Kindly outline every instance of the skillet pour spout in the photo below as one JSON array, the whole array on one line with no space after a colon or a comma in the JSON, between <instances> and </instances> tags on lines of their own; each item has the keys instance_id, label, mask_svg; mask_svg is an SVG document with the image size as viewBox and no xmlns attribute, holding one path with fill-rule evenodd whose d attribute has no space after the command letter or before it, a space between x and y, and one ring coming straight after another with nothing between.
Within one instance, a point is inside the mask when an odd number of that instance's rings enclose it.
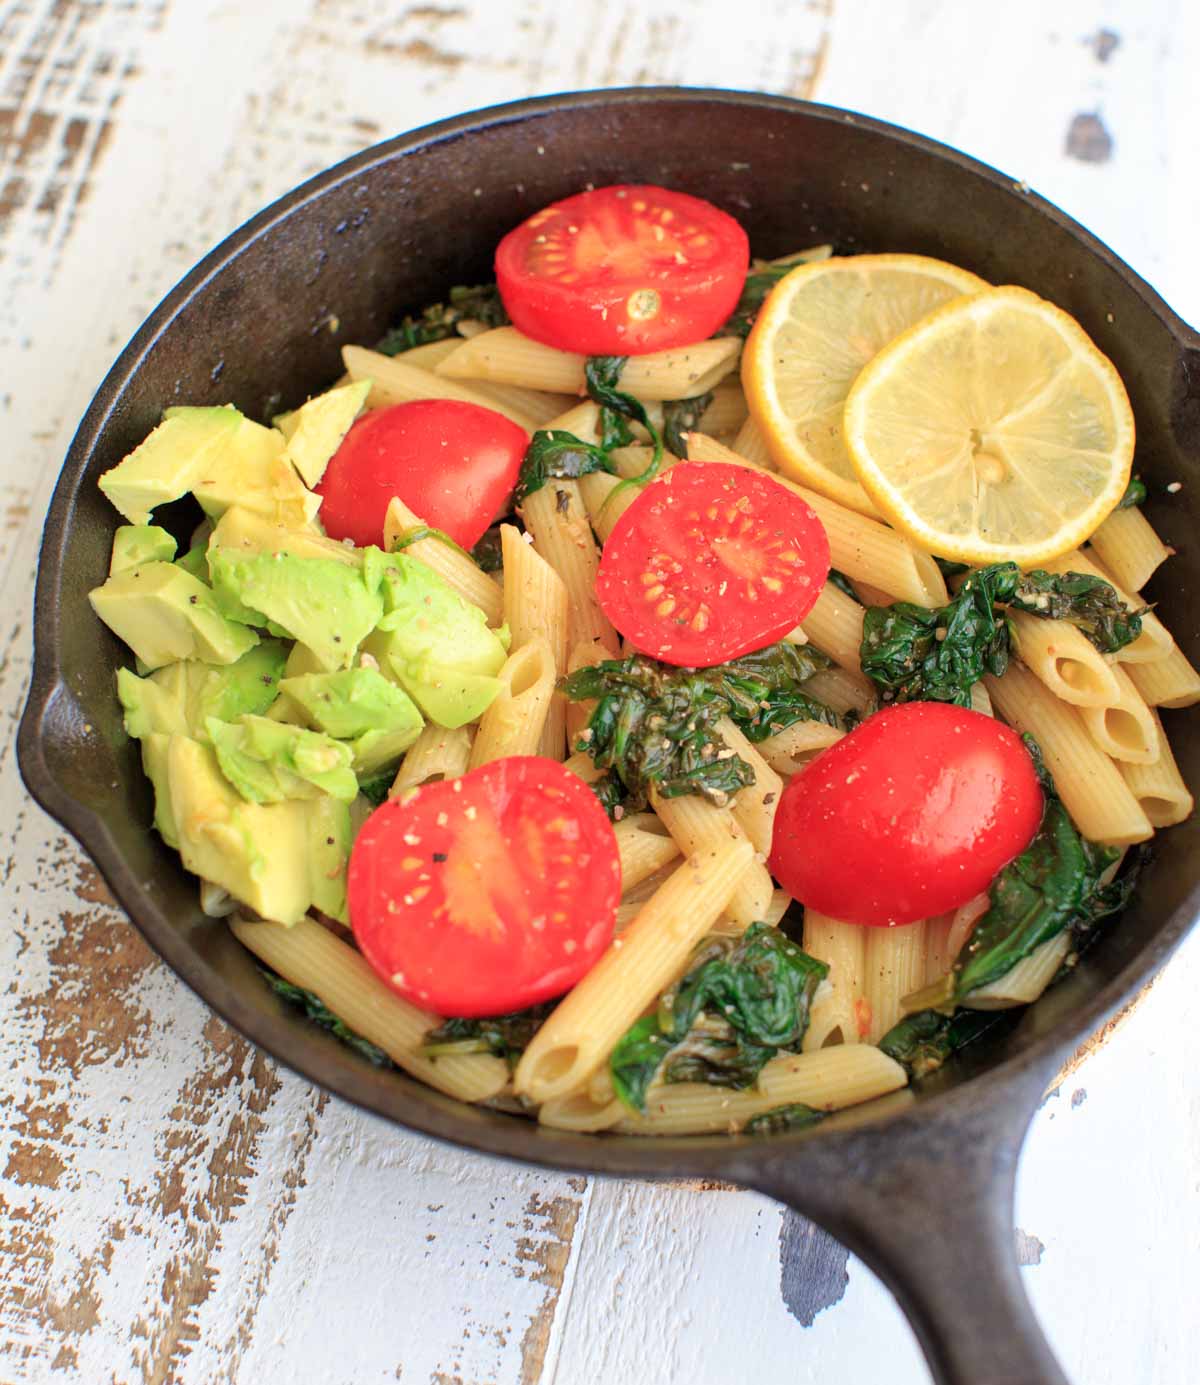
<instances>
[{"instance_id":1,"label":"skillet pour spout","mask_svg":"<svg viewBox=\"0 0 1200 1385\"><path fill-rule=\"evenodd\" d=\"M201 914L194 881L151 832L152 802L114 692L122 649L87 613L86 592L105 578L115 519L95 483L152 429L166 403L233 404L260 420L298 404L342 374L341 345L374 342L401 314L442 298L452 284L486 281L500 236L537 209L592 184L649 181L713 200L746 226L755 255L773 257L828 240L840 251L910 251L951 260L996 283L1020 283L1070 311L1123 375L1136 413L1139 469L1152 490L1146 513L1179 555L1149 593L1190 659L1200 661L1200 548L1187 542L1200 524L1200 342L1146 284L1090 234L1014 180L913 133L832 108L754 93L641 87L551 96L466 115L385 142L321 174L262 212L211 253L156 308L103 381L71 445L47 518L38 575L33 679L18 738L21 772L34 798L82 843L147 941L201 998L252 1042L322 1086L411 1130L486 1153L562 1169L638 1177L704 1177L742 1183L790 1203L829 1228L883 1277L908 1315L937 1379L947 1385L1063 1385L1018 1281L1012 1225L1013 1182L1020 1146L1036 1103L1062 1059L1144 984L1192 925L1200 905L1200 829L1193 821L1164 834L1134 903L1066 980L908 1093L833 1117L809 1131L765 1137L642 1140L547 1130L508 1114L460 1105L398 1073L378 1071L274 998L224 924ZM1200 781L1200 726L1184 718L1171 732L1184 777ZM663 140L663 129L688 129L687 141Z\"/></svg>"}]
</instances>

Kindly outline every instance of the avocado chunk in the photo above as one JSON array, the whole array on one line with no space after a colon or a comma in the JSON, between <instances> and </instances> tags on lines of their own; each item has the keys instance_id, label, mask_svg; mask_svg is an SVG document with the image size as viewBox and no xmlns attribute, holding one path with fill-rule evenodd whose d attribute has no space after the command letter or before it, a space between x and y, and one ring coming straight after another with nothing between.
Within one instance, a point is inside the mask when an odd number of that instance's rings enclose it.
<instances>
[{"instance_id":1,"label":"avocado chunk","mask_svg":"<svg viewBox=\"0 0 1200 1385\"><path fill-rule=\"evenodd\" d=\"M349 805L325 794L307 804L309 841L308 851L309 885L313 906L342 923L348 923L346 892L346 875L352 843L351 814Z\"/></svg>"},{"instance_id":2,"label":"avocado chunk","mask_svg":"<svg viewBox=\"0 0 1200 1385\"><path fill-rule=\"evenodd\" d=\"M241 416L238 425L224 446L209 453L194 475L190 489L208 516L216 519L234 504L258 514L268 521L290 528L302 529L310 525L320 505L320 498L306 488L285 453L283 435ZM168 421L174 411L167 410Z\"/></svg>"},{"instance_id":3,"label":"avocado chunk","mask_svg":"<svg viewBox=\"0 0 1200 1385\"><path fill-rule=\"evenodd\" d=\"M208 566L206 543L192 546L183 556L175 560L177 566L199 581L208 584L211 578Z\"/></svg>"},{"instance_id":4,"label":"avocado chunk","mask_svg":"<svg viewBox=\"0 0 1200 1385\"><path fill-rule=\"evenodd\" d=\"M364 570L369 574L378 569L385 612L376 629L363 644L363 650L373 656L385 674L395 678L429 719L445 727L458 727L479 717L501 689L496 676L506 657L505 644L488 626L483 611L467 602L426 566L402 554L385 555L376 550L364 551Z\"/></svg>"},{"instance_id":5,"label":"avocado chunk","mask_svg":"<svg viewBox=\"0 0 1200 1385\"><path fill-rule=\"evenodd\" d=\"M176 564L168 562L148 562L114 575L88 595L95 612L134 653L144 667L151 670L181 659L196 659L215 664L231 664L259 642L256 633L227 619L221 612L212 590Z\"/></svg>"},{"instance_id":6,"label":"avocado chunk","mask_svg":"<svg viewBox=\"0 0 1200 1385\"><path fill-rule=\"evenodd\" d=\"M424 720L408 694L373 668L358 667L338 673L303 675L281 681L281 695L298 705L310 725L352 745L354 769L360 777L372 775L395 763L419 735Z\"/></svg>"},{"instance_id":7,"label":"avocado chunk","mask_svg":"<svg viewBox=\"0 0 1200 1385\"><path fill-rule=\"evenodd\" d=\"M214 528L209 540L209 558L219 549L239 555L287 553L298 557L323 558L355 568L361 568L363 564L362 554L359 550L312 530L291 529L271 521L241 505L234 505L225 511Z\"/></svg>"},{"instance_id":8,"label":"avocado chunk","mask_svg":"<svg viewBox=\"0 0 1200 1385\"><path fill-rule=\"evenodd\" d=\"M149 525L151 511L158 505L178 499L191 489L195 477L211 456L219 452L236 432L242 416L231 406L216 408L182 408L169 410L162 421L137 448L99 479L99 488L119 512L134 525Z\"/></svg>"},{"instance_id":9,"label":"avocado chunk","mask_svg":"<svg viewBox=\"0 0 1200 1385\"><path fill-rule=\"evenodd\" d=\"M190 738L176 735L169 738L166 763L170 802L181 857L187 870L219 886L263 918L291 925L305 915L312 901L308 859L310 837L308 804L297 799L268 805L245 801L222 776L214 749Z\"/></svg>"},{"instance_id":10,"label":"avocado chunk","mask_svg":"<svg viewBox=\"0 0 1200 1385\"><path fill-rule=\"evenodd\" d=\"M115 531L109 571L112 576L147 562L157 561L170 562L176 557L176 541L166 530L154 525L122 525Z\"/></svg>"},{"instance_id":11,"label":"avocado chunk","mask_svg":"<svg viewBox=\"0 0 1200 1385\"><path fill-rule=\"evenodd\" d=\"M263 715L276 701L288 651L279 640L265 639L231 665L216 667L193 660L172 663L141 679L128 669L117 670L118 696L125 711L126 731L137 738L156 732L185 734L200 740L206 740L205 722L210 718L231 722L244 714Z\"/></svg>"},{"instance_id":12,"label":"avocado chunk","mask_svg":"<svg viewBox=\"0 0 1200 1385\"><path fill-rule=\"evenodd\" d=\"M319 483L329 462L361 410L371 389L371 382L366 380L334 388L310 400L286 419L286 428L279 429L287 438L286 454L306 485L311 488Z\"/></svg>"},{"instance_id":13,"label":"avocado chunk","mask_svg":"<svg viewBox=\"0 0 1200 1385\"><path fill-rule=\"evenodd\" d=\"M179 844L178 831L173 814L167 768L167 757L171 736L165 733L154 732L140 740L140 747L143 769L152 786L154 795L154 814L153 825L166 844L177 849Z\"/></svg>"},{"instance_id":14,"label":"avocado chunk","mask_svg":"<svg viewBox=\"0 0 1200 1385\"><path fill-rule=\"evenodd\" d=\"M384 607L379 590L367 587L362 570L325 558L302 558L286 552L244 555L223 548L209 549L209 563L218 605L231 619L269 628L307 645L323 672L351 667L359 644L379 622Z\"/></svg>"},{"instance_id":15,"label":"avocado chunk","mask_svg":"<svg viewBox=\"0 0 1200 1385\"><path fill-rule=\"evenodd\" d=\"M351 748L325 734L265 717L243 715L237 722L222 722L210 717L205 728L214 747L222 773L244 798L255 803L272 803L292 799L310 799L326 793L346 803L357 795L357 779L351 767Z\"/></svg>"}]
</instances>

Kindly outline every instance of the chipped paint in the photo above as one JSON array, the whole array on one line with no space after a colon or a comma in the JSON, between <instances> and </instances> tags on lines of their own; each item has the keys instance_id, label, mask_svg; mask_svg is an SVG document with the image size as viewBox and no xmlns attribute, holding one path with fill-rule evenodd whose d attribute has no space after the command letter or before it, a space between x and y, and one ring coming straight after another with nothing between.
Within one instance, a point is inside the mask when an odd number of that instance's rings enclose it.
<instances>
[{"instance_id":1,"label":"chipped paint","mask_svg":"<svg viewBox=\"0 0 1200 1385\"><path fill-rule=\"evenodd\" d=\"M1085 163L1105 163L1111 158L1113 150L1113 139L1098 112L1082 112L1075 115L1070 122L1065 141L1065 152L1071 157Z\"/></svg>"},{"instance_id":2,"label":"chipped paint","mask_svg":"<svg viewBox=\"0 0 1200 1385\"><path fill-rule=\"evenodd\" d=\"M1015 1237L1016 1256L1019 1266L1031 1266L1040 1265L1045 1251L1045 1245L1038 1237L1028 1234L1020 1228L1015 1228Z\"/></svg>"},{"instance_id":3,"label":"chipped paint","mask_svg":"<svg viewBox=\"0 0 1200 1385\"><path fill-rule=\"evenodd\" d=\"M789 1313L805 1327L811 1327L820 1313L840 1302L845 1294L849 1278L847 1266L850 1253L825 1231L793 1211L785 1210L782 1217L779 1236L780 1293Z\"/></svg>"}]
</instances>

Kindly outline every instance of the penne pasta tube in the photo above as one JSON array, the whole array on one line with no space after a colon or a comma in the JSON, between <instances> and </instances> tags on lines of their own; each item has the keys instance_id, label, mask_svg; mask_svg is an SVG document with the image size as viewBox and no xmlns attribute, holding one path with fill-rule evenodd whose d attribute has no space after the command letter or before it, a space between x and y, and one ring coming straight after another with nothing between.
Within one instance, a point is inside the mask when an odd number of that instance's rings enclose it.
<instances>
[{"instance_id":1,"label":"penne pasta tube","mask_svg":"<svg viewBox=\"0 0 1200 1385\"><path fill-rule=\"evenodd\" d=\"M729 717L723 717L717 722L716 730L727 747L734 750L738 756L754 770L755 781L737 792L730 804L733 815L759 853L765 857L770 854L775 813L784 786L782 778L767 762L759 751Z\"/></svg>"},{"instance_id":2,"label":"penne pasta tube","mask_svg":"<svg viewBox=\"0 0 1200 1385\"><path fill-rule=\"evenodd\" d=\"M808 954L829 965L829 974L814 998L810 1011L810 1023L802 1044L805 1053L836 1044L854 1045L863 1042L871 1026L864 994L866 955L866 929L858 925L833 919L806 907L803 928L803 947Z\"/></svg>"},{"instance_id":3,"label":"penne pasta tube","mask_svg":"<svg viewBox=\"0 0 1200 1385\"><path fill-rule=\"evenodd\" d=\"M471 389L485 399L492 401L490 407L511 417L514 412L531 421L540 429L572 407L574 402L570 396L543 392L513 384L502 384L494 382L476 381L471 385Z\"/></svg>"},{"instance_id":4,"label":"penne pasta tube","mask_svg":"<svg viewBox=\"0 0 1200 1385\"><path fill-rule=\"evenodd\" d=\"M1016 635L1017 651L1023 663L1054 694L1072 705L1097 708L1116 703L1122 696L1115 671L1106 659L1077 628L1066 621L1045 619L1023 612L1013 610L1007 614Z\"/></svg>"},{"instance_id":5,"label":"penne pasta tube","mask_svg":"<svg viewBox=\"0 0 1200 1385\"><path fill-rule=\"evenodd\" d=\"M419 367L428 371L433 371L444 360L463 344L464 338L455 336L417 346L396 354L404 364Z\"/></svg>"},{"instance_id":6,"label":"penne pasta tube","mask_svg":"<svg viewBox=\"0 0 1200 1385\"><path fill-rule=\"evenodd\" d=\"M1017 662L1012 662L1002 678L985 677L987 688L999 715L1019 732L1031 734L1038 742L1058 792L1074 824L1083 835L1096 841L1124 844L1145 840L1153 834L1152 826L1110 758L1097 747L1081 721L1078 710L1061 701Z\"/></svg>"},{"instance_id":7,"label":"penne pasta tube","mask_svg":"<svg viewBox=\"0 0 1200 1385\"><path fill-rule=\"evenodd\" d=\"M1181 775L1158 714L1152 709L1150 713L1158 729L1160 752L1159 758L1150 763L1119 762L1118 767L1127 785L1156 829L1174 825L1189 818L1194 810L1194 799Z\"/></svg>"},{"instance_id":8,"label":"penne pasta tube","mask_svg":"<svg viewBox=\"0 0 1200 1385\"><path fill-rule=\"evenodd\" d=\"M503 595L500 587L490 575L483 572L469 555L434 537L427 537L408 544L401 551L435 572L464 599L484 611L489 625L498 626L503 618ZM425 523L397 497L393 497L386 512L384 528L385 551L391 552L404 535L422 527Z\"/></svg>"},{"instance_id":9,"label":"penne pasta tube","mask_svg":"<svg viewBox=\"0 0 1200 1385\"><path fill-rule=\"evenodd\" d=\"M449 355L436 370L426 370L405 361L403 356L391 357L357 346L345 346L342 351L343 359L352 380L370 380L372 384L366 407L372 410L396 404L428 399L447 399L474 404L500 412L531 434L537 426L534 420L519 409L513 409L481 394L442 373L442 368L454 358ZM468 345L464 342L459 351Z\"/></svg>"},{"instance_id":10,"label":"penne pasta tube","mask_svg":"<svg viewBox=\"0 0 1200 1385\"><path fill-rule=\"evenodd\" d=\"M503 687L481 717L472 747L469 768L474 769L495 760L511 756L528 756L537 754L557 678L553 654L544 637L530 640L510 654L497 676Z\"/></svg>"},{"instance_id":11,"label":"penne pasta tube","mask_svg":"<svg viewBox=\"0 0 1200 1385\"><path fill-rule=\"evenodd\" d=\"M1085 553L1075 550L1045 564L1046 570L1055 573L1078 572L1102 578L1113 586L1127 610L1141 612L1142 632L1137 639L1116 652L1114 657L1118 662L1129 663L1155 662L1175 650L1175 642L1167 629L1152 611L1144 610L1145 604L1139 597L1121 588L1107 571L1102 568Z\"/></svg>"},{"instance_id":12,"label":"penne pasta tube","mask_svg":"<svg viewBox=\"0 0 1200 1385\"><path fill-rule=\"evenodd\" d=\"M576 394L585 391L585 356L559 350L526 337L514 327L502 327L474 336L438 366L439 373L455 380L480 380L519 385L551 393ZM740 338L712 338L689 346L629 357L619 379L619 389L645 401L690 398L706 392L735 369L741 348Z\"/></svg>"},{"instance_id":13,"label":"penne pasta tube","mask_svg":"<svg viewBox=\"0 0 1200 1385\"><path fill-rule=\"evenodd\" d=\"M1158 728L1148 707L1127 672L1115 664L1112 669L1118 684L1119 697L1107 706L1079 706L1079 714L1090 736L1105 753L1117 761L1149 764L1158 759L1160 752Z\"/></svg>"},{"instance_id":14,"label":"penne pasta tube","mask_svg":"<svg viewBox=\"0 0 1200 1385\"><path fill-rule=\"evenodd\" d=\"M763 1066L756 1088L741 1092L697 1083L662 1084L649 1090L645 1115L626 1112L613 1128L626 1133L665 1136L739 1131L748 1121L784 1105L801 1104L826 1112L856 1105L907 1086L905 1069L877 1048L864 1044L837 1046L800 1054L780 1054Z\"/></svg>"},{"instance_id":15,"label":"penne pasta tube","mask_svg":"<svg viewBox=\"0 0 1200 1385\"><path fill-rule=\"evenodd\" d=\"M548 421L544 426L546 431L566 431L582 441L597 445L600 441L600 413L599 406L589 399L575 404L562 413Z\"/></svg>"},{"instance_id":16,"label":"penne pasta tube","mask_svg":"<svg viewBox=\"0 0 1200 1385\"><path fill-rule=\"evenodd\" d=\"M567 700L565 710L568 748L574 749L580 737L586 730L591 716L597 706L594 699ZM567 672L571 673L612 657L610 651L600 644L585 641L575 644L569 652Z\"/></svg>"},{"instance_id":17,"label":"penne pasta tube","mask_svg":"<svg viewBox=\"0 0 1200 1385\"><path fill-rule=\"evenodd\" d=\"M591 757L585 752L577 752L570 755L563 763L565 768L589 785L594 783L601 778L604 772L596 767Z\"/></svg>"},{"instance_id":18,"label":"penne pasta tube","mask_svg":"<svg viewBox=\"0 0 1200 1385\"><path fill-rule=\"evenodd\" d=\"M652 792L652 804L659 817L686 856L722 849L729 840L748 841L748 836L728 807L719 807L699 796L691 794L668 798ZM774 886L767 867L756 859L742 873L728 902L727 912L732 920L743 930L763 918L770 905Z\"/></svg>"},{"instance_id":19,"label":"penne pasta tube","mask_svg":"<svg viewBox=\"0 0 1200 1385\"><path fill-rule=\"evenodd\" d=\"M449 729L428 723L403 757L389 794L390 799L432 780L456 778L466 773L470 759L473 731L466 727Z\"/></svg>"},{"instance_id":20,"label":"penne pasta tube","mask_svg":"<svg viewBox=\"0 0 1200 1385\"><path fill-rule=\"evenodd\" d=\"M998 1010L1031 1003L1039 998L1054 978L1071 950L1072 937L1068 929L1042 944L1029 955L992 983L968 993L960 1002L966 1009L983 1010Z\"/></svg>"},{"instance_id":21,"label":"penne pasta tube","mask_svg":"<svg viewBox=\"0 0 1200 1385\"><path fill-rule=\"evenodd\" d=\"M500 529L504 577L503 598L503 617L510 630L513 652L536 639L544 639L552 652L556 682L567 672L568 624L568 599L566 589L560 577L513 525L502 525ZM557 760L563 757L566 744L566 698L554 690L537 753Z\"/></svg>"},{"instance_id":22,"label":"penne pasta tube","mask_svg":"<svg viewBox=\"0 0 1200 1385\"><path fill-rule=\"evenodd\" d=\"M818 672L805 681L803 688L805 692L828 706L841 716L852 710L865 717L876 706L876 695L874 687L865 675L854 673L846 668L835 666Z\"/></svg>"},{"instance_id":23,"label":"penne pasta tube","mask_svg":"<svg viewBox=\"0 0 1200 1385\"><path fill-rule=\"evenodd\" d=\"M775 480L803 498L818 515L829 539L832 565L851 579L862 580L898 599L929 607L945 605L949 601L944 580L935 560L878 520L865 516L777 474ZM697 431L688 434L688 460L755 466L752 461Z\"/></svg>"},{"instance_id":24,"label":"penne pasta tube","mask_svg":"<svg viewBox=\"0 0 1200 1385\"><path fill-rule=\"evenodd\" d=\"M624 817L613 825L621 864L622 891L624 895L676 859L680 853L678 845L653 813L644 812Z\"/></svg>"},{"instance_id":25,"label":"penne pasta tube","mask_svg":"<svg viewBox=\"0 0 1200 1385\"><path fill-rule=\"evenodd\" d=\"M475 1102L495 1096L508 1084L508 1064L490 1054L448 1055L427 1058L420 1050L425 1034L440 1023L440 1019L402 999L380 979L359 952L308 917L290 928L276 923L249 922L233 916L229 925L240 942L287 981L313 993L353 1031L382 1049L399 1067L435 1088L461 1100Z\"/></svg>"},{"instance_id":26,"label":"penne pasta tube","mask_svg":"<svg viewBox=\"0 0 1200 1385\"><path fill-rule=\"evenodd\" d=\"M558 574L567 592L568 604L568 638L571 644L596 640L614 656L619 647L618 636L596 600L595 585L599 556L577 481L556 479L523 499L522 514L527 529L532 533L535 549Z\"/></svg>"},{"instance_id":27,"label":"penne pasta tube","mask_svg":"<svg viewBox=\"0 0 1200 1385\"><path fill-rule=\"evenodd\" d=\"M749 415L741 426L732 444L732 450L748 464L759 469L776 470L764 435L753 416Z\"/></svg>"},{"instance_id":28,"label":"penne pasta tube","mask_svg":"<svg viewBox=\"0 0 1200 1385\"><path fill-rule=\"evenodd\" d=\"M995 716L990 696L984 683L980 681L972 685L970 690L971 702L971 709L984 715Z\"/></svg>"},{"instance_id":29,"label":"penne pasta tube","mask_svg":"<svg viewBox=\"0 0 1200 1385\"><path fill-rule=\"evenodd\" d=\"M683 970L694 947L717 919L746 868L752 863L752 848L745 840L727 840L715 851L690 856L644 906L629 930L615 940L591 971L563 998L532 1039L516 1068L513 1081L516 1093L539 1103L561 1098L583 1088L633 1022Z\"/></svg>"},{"instance_id":30,"label":"penne pasta tube","mask_svg":"<svg viewBox=\"0 0 1200 1385\"><path fill-rule=\"evenodd\" d=\"M842 667L856 674L861 674L861 648L863 633L864 607L828 581L821 591L815 604L803 622L803 630L810 641Z\"/></svg>"},{"instance_id":31,"label":"penne pasta tube","mask_svg":"<svg viewBox=\"0 0 1200 1385\"><path fill-rule=\"evenodd\" d=\"M1175 550L1163 544L1139 506L1114 510L1092 535L1089 542L1104 567L1125 588L1132 591L1140 591L1158 568Z\"/></svg>"},{"instance_id":32,"label":"penne pasta tube","mask_svg":"<svg viewBox=\"0 0 1200 1385\"><path fill-rule=\"evenodd\" d=\"M626 1114L626 1109L619 1099L611 1095L597 1100L589 1090L582 1090L563 1097L544 1102L538 1109L537 1118L539 1124L548 1128L589 1133L610 1129Z\"/></svg>"},{"instance_id":33,"label":"penne pasta tube","mask_svg":"<svg viewBox=\"0 0 1200 1385\"><path fill-rule=\"evenodd\" d=\"M713 391L713 398L696 424L701 431L712 436L736 435L748 417L748 409L744 393L739 381L726 380Z\"/></svg>"},{"instance_id":34,"label":"penne pasta tube","mask_svg":"<svg viewBox=\"0 0 1200 1385\"><path fill-rule=\"evenodd\" d=\"M837 728L813 720L794 723L757 744L758 751L770 766L783 777L787 778L800 771L812 756L840 740L845 733Z\"/></svg>"},{"instance_id":35,"label":"penne pasta tube","mask_svg":"<svg viewBox=\"0 0 1200 1385\"><path fill-rule=\"evenodd\" d=\"M863 997L869 1017L868 1043L877 1043L904 1015L903 998L924 985L928 956L928 930L924 921L911 924L892 928L876 927L865 930Z\"/></svg>"},{"instance_id":36,"label":"penne pasta tube","mask_svg":"<svg viewBox=\"0 0 1200 1385\"><path fill-rule=\"evenodd\" d=\"M1178 647L1173 647L1166 656L1153 662L1130 664L1128 668L1129 675L1139 693L1146 703L1152 706L1175 708L1190 706L1200 700L1200 674Z\"/></svg>"}]
</instances>

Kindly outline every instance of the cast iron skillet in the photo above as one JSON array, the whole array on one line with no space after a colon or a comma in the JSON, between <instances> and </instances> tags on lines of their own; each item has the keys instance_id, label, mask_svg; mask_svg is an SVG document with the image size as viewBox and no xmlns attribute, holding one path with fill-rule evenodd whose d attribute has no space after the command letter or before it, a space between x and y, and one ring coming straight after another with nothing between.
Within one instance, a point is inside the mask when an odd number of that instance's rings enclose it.
<instances>
[{"instance_id":1,"label":"cast iron skillet","mask_svg":"<svg viewBox=\"0 0 1200 1385\"><path fill-rule=\"evenodd\" d=\"M1018 1154L1032 1111L1064 1057L1156 972L1200 911L1196 822L1165 833L1135 904L1064 985L957 1059L907 1101L889 1098L794 1135L653 1140L550 1132L521 1119L458 1104L401 1075L376 1071L273 998L225 926L200 914L194 882L149 830L150 795L115 699L113 672L125 653L89 613L85 593L105 577L115 517L94 483L152 428L166 403L235 404L256 418L301 401L340 373L340 344L373 342L401 312L440 297L451 284L486 279L499 236L532 211L589 183L648 181L686 190L721 204L748 228L756 254L772 256L828 239L841 250L913 251L950 259L995 282L1024 284L1070 311L1121 370L1137 415L1140 469L1157 495L1166 481L1184 480L1182 494L1149 506L1151 519L1181 550L1152 593L1186 653L1200 657L1194 592L1200 591L1200 553L1191 545L1200 491L1200 338L1099 241L1022 186L965 156L900 129L833 109L763 95L667 88L588 92L524 101L442 122L371 149L312 179L232 234L165 299L126 348L97 393L70 448L47 518L37 586L33 683L19 734L20 767L32 795L83 844L146 939L204 1000L247 1037L315 1082L406 1127L483 1152L555 1167L631 1176L706 1176L759 1189L824 1224L888 1283L911 1321L938 1381L962 1385L1063 1382L1019 1284L1013 1241L1013 1183ZM1185 776L1200 779L1200 722L1179 716L1170 729Z\"/></svg>"}]
</instances>

